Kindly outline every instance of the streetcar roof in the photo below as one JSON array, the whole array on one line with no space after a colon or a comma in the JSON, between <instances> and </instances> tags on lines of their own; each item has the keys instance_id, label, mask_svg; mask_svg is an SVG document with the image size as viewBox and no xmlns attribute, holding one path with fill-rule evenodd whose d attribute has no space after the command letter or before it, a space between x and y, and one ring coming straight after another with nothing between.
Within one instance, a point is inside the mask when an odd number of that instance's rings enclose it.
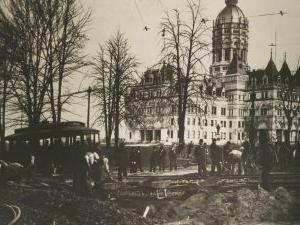
<instances>
[{"instance_id":1,"label":"streetcar roof","mask_svg":"<svg viewBox=\"0 0 300 225\"><path fill-rule=\"evenodd\" d=\"M42 123L36 126L24 128L16 129L14 134L10 135L6 137L7 140L22 139L24 140L35 139L50 138L61 137L76 136L81 135L98 134L99 130L94 129L85 127L85 124L80 122L74 121L69 121L71 122L51 123Z\"/></svg>"}]
</instances>

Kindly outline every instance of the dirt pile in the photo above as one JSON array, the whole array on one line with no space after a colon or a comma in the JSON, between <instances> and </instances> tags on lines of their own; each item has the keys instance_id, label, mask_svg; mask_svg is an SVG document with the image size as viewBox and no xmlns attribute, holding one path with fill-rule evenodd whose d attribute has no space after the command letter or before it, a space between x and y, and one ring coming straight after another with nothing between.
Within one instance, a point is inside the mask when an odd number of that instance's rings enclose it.
<instances>
[{"instance_id":1,"label":"dirt pile","mask_svg":"<svg viewBox=\"0 0 300 225\"><path fill-rule=\"evenodd\" d=\"M51 225L55 224L64 225L80 225L84 224L89 225L147 225L152 223L144 219L139 215L125 209L120 208L111 202L107 202L98 200L78 197L70 193L54 192L56 191L50 192L35 190L27 190L16 188L1 187L0 192L0 205L11 204L16 205L20 207L22 211L22 215L18 224L23 225L27 224L34 225Z\"/></svg>"},{"instance_id":2,"label":"dirt pile","mask_svg":"<svg viewBox=\"0 0 300 225\"><path fill-rule=\"evenodd\" d=\"M185 201L180 205L175 205L171 202L169 207L168 207L161 213L165 213L170 219L170 214L176 215L173 221L177 220L177 225L179 220L183 220L180 224L194 225L192 224L217 225L235 225L255 223L264 222L289 221L291 218L294 205L294 200L286 189L282 188L278 188L274 192L269 193L261 189L254 191L247 189L238 190L234 192L216 193L212 194L203 192L192 196Z\"/></svg>"}]
</instances>

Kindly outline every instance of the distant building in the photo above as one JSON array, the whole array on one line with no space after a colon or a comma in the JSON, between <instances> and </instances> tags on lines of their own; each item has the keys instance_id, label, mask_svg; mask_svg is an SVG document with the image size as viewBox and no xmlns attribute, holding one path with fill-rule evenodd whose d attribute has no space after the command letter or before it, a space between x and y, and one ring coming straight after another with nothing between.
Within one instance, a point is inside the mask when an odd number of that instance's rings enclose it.
<instances>
[{"instance_id":1,"label":"distant building","mask_svg":"<svg viewBox=\"0 0 300 225\"><path fill-rule=\"evenodd\" d=\"M288 127L288 123L286 113L291 113L293 118L291 126L290 140L293 142L300 140L300 85L300 67L295 74L292 74L286 61L285 60L279 72L271 56L270 60L265 70L259 70L249 73L249 81L247 90L248 94L246 101L251 111L251 94L254 93L254 124L258 131L267 129L274 142L276 140L284 140ZM247 119L250 123L251 118L249 113Z\"/></svg>"},{"instance_id":2,"label":"distant building","mask_svg":"<svg viewBox=\"0 0 300 225\"><path fill-rule=\"evenodd\" d=\"M200 138L209 144L213 138L219 138L222 144L228 141L239 144L243 142L249 133L250 114L251 108L251 93L255 93L256 97L254 101L255 114L254 118L257 134L261 130L268 130L274 139L284 139L283 134L287 128L284 113L280 107L274 107L281 104L277 96L279 88L278 79L294 79L300 87L300 68L294 76L285 61L279 73L271 57L270 61L265 70L251 72L247 60L249 32L248 20L242 11L237 5L238 0L226 0L226 6L219 14L213 24L213 42L212 47L213 59L209 74L192 88L201 88L198 95L193 96L191 103L187 107L187 113L185 123L185 141L197 143ZM149 69L145 72L139 85L131 88L131 94L135 102L143 104L139 112L143 120L139 123L128 125L128 132L125 139L129 142L159 142L169 143L178 141L178 132L176 108L172 101L176 100L175 80L172 66L164 64L161 68ZM291 141L298 140L299 133L300 117L294 119L291 135ZM300 98L300 92L297 96L294 105ZM255 86L251 81L255 80Z\"/></svg>"}]
</instances>

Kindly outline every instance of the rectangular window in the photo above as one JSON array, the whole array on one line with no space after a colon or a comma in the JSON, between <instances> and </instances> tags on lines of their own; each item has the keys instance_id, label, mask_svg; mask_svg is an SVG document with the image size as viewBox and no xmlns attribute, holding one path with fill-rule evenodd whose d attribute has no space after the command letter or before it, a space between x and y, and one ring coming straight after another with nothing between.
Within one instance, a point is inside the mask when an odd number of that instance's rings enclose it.
<instances>
[{"instance_id":1,"label":"rectangular window","mask_svg":"<svg viewBox=\"0 0 300 225\"><path fill-rule=\"evenodd\" d=\"M193 118L193 125L196 125L196 118Z\"/></svg>"},{"instance_id":2,"label":"rectangular window","mask_svg":"<svg viewBox=\"0 0 300 225\"><path fill-rule=\"evenodd\" d=\"M241 122L239 120L238 122L238 128L242 127L241 126Z\"/></svg>"},{"instance_id":3,"label":"rectangular window","mask_svg":"<svg viewBox=\"0 0 300 225\"><path fill-rule=\"evenodd\" d=\"M224 126L226 129L226 121L224 121Z\"/></svg>"},{"instance_id":4,"label":"rectangular window","mask_svg":"<svg viewBox=\"0 0 300 225\"><path fill-rule=\"evenodd\" d=\"M229 121L229 128L232 128L232 121Z\"/></svg>"},{"instance_id":5,"label":"rectangular window","mask_svg":"<svg viewBox=\"0 0 300 225\"><path fill-rule=\"evenodd\" d=\"M242 128L246 127L245 126L245 122L243 120L242 122Z\"/></svg>"},{"instance_id":6,"label":"rectangular window","mask_svg":"<svg viewBox=\"0 0 300 225\"><path fill-rule=\"evenodd\" d=\"M225 60L227 61L231 60L230 59L231 50L229 49L225 49Z\"/></svg>"},{"instance_id":7,"label":"rectangular window","mask_svg":"<svg viewBox=\"0 0 300 225\"><path fill-rule=\"evenodd\" d=\"M229 136L229 140L232 140L232 133L230 131Z\"/></svg>"},{"instance_id":8,"label":"rectangular window","mask_svg":"<svg viewBox=\"0 0 300 225\"><path fill-rule=\"evenodd\" d=\"M217 108L214 106L212 106L212 115L216 115L217 113Z\"/></svg>"},{"instance_id":9,"label":"rectangular window","mask_svg":"<svg viewBox=\"0 0 300 225\"><path fill-rule=\"evenodd\" d=\"M187 137L189 140L190 136L190 131L188 129L187 133Z\"/></svg>"},{"instance_id":10,"label":"rectangular window","mask_svg":"<svg viewBox=\"0 0 300 225\"><path fill-rule=\"evenodd\" d=\"M171 130L171 138L173 138L173 130Z\"/></svg>"},{"instance_id":11,"label":"rectangular window","mask_svg":"<svg viewBox=\"0 0 300 225\"><path fill-rule=\"evenodd\" d=\"M266 116L268 112L268 110L264 108L261 109L261 114L262 116Z\"/></svg>"},{"instance_id":12,"label":"rectangular window","mask_svg":"<svg viewBox=\"0 0 300 225\"><path fill-rule=\"evenodd\" d=\"M207 106L205 106L204 111L205 114L207 114Z\"/></svg>"},{"instance_id":13,"label":"rectangular window","mask_svg":"<svg viewBox=\"0 0 300 225\"><path fill-rule=\"evenodd\" d=\"M200 127L201 123L201 118L198 118L198 124Z\"/></svg>"},{"instance_id":14,"label":"rectangular window","mask_svg":"<svg viewBox=\"0 0 300 225\"><path fill-rule=\"evenodd\" d=\"M211 121L211 127L215 126L214 125L214 121L212 119Z\"/></svg>"},{"instance_id":15,"label":"rectangular window","mask_svg":"<svg viewBox=\"0 0 300 225\"><path fill-rule=\"evenodd\" d=\"M226 114L226 108L221 108L221 115L225 116Z\"/></svg>"},{"instance_id":16,"label":"rectangular window","mask_svg":"<svg viewBox=\"0 0 300 225\"><path fill-rule=\"evenodd\" d=\"M238 140L240 140L241 136L240 138L240 133L238 133Z\"/></svg>"},{"instance_id":17,"label":"rectangular window","mask_svg":"<svg viewBox=\"0 0 300 225\"><path fill-rule=\"evenodd\" d=\"M204 135L204 139L207 139L207 132L205 130Z\"/></svg>"},{"instance_id":18,"label":"rectangular window","mask_svg":"<svg viewBox=\"0 0 300 225\"><path fill-rule=\"evenodd\" d=\"M208 121L206 120L204 120L204 125L207 126L208 126Z\"/></svg>"},{"instance_id":19,"label":"rectangular window","mask_svg":"<svg viewBox=\"0 0 300 225\"><path fill-rule=\"evenodd\" d=\"M171 118L171 125L174 125L174 118Z\"/></svg>"}]
</instances>

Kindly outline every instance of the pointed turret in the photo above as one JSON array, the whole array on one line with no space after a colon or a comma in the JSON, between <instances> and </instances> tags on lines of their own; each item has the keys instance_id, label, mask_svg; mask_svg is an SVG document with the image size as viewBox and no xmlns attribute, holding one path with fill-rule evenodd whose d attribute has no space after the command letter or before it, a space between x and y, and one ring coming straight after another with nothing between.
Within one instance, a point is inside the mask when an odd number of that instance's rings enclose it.
<instances>
[{"instance_id":1,"label":"pointed turret","mask_svg":"<svg viewBox=\"0 0 300 225\"><path fill-rule=\"evenodd\" d=\"M236 54L233 57L233 58L230 64L229 65L227 73L227 75L234 74L245 74L246 72L244 64L239 60Z\"/></svg>"},{"instance_id":2,"label":"pointed turret","mask_svg":"<svg viewBox=\"0 0 300 225\"><path fill-rule=\"evenodd\" d=\"M282 66L280 72L279 70L279 75L280 75L282 80L285 81L287 80L285 79L290 79L292 78L292 74L288 65L286 61L287 60L285 60Z\"/></svg>"},{"instance_id":3,"label":"pointed turret","mask_svg":"<svg viewBox=\"0 0 300 225\"><path fill-rule=\"evenodd\" d=\"M271 52L271 57L267 66L265 69L265 73L268 77L269 81L276 81L278 75L278 71L276 66L274 62L272 57L272 53Z\"/></svg>"},{"instance_id":4,"label":"pointed turret","mask_svg":"<svg viewBox=\"0 0 300 225\"><path fill-rule=\"evenodd\" d=\"M300 87L300 66L294 75L295 82L298 87Z\"/></svg>"}]
</instances>

